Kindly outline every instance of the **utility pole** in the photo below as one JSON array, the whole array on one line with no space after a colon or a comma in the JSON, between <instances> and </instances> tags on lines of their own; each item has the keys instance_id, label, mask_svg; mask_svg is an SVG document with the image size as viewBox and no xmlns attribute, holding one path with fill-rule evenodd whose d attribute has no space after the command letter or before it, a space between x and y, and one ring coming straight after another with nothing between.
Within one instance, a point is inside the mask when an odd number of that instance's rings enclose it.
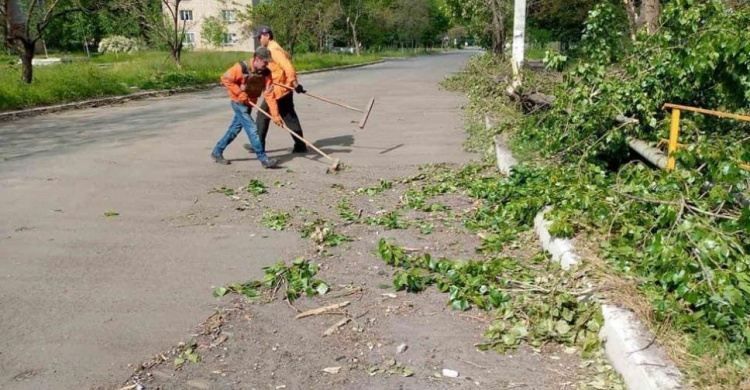
<instances>
[{"instance_id":1,"label":"utility pole","mask_svg":"<svg viewBox=\"0 0 750 390\"><path fill-rule=\"evenodd\" d=\"M524 61L525 41L526 4L526 0L515 0L514 15L513 40L512 47L512 58L519 70L522 66Z\"/></svg>"}]
</instances>

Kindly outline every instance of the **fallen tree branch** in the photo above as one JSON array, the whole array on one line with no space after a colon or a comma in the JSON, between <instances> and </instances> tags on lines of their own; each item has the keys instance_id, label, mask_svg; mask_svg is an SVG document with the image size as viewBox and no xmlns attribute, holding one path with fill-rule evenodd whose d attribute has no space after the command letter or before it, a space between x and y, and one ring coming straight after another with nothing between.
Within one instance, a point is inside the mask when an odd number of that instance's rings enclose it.
<instances>
[{"instance_id":1,"label":"fallen tree branch","mask_svg":"<svg viewBox=\"0 0 750 390\"><path fill-rule=\"evenodd\" d=\"M347 317L337 322L331 326L323 333L323 337L326 337L331 335L335 332L341 327L345 325L350 321L351 321L351 318Z\"/></svg>"},{"instance_id":2,"label":"fallen tree branch","mask_svg":"<svg viewBox=\"0 0 750 390\"><path fill-rule=\"evenodd\" d=\"M305 318L306 317L318 315L324 313L328 311L339 309L347 306L351 303L347 301L331 305L310 310L301 313L296 316L297 319Z\"/></svg>"}]
</instances>

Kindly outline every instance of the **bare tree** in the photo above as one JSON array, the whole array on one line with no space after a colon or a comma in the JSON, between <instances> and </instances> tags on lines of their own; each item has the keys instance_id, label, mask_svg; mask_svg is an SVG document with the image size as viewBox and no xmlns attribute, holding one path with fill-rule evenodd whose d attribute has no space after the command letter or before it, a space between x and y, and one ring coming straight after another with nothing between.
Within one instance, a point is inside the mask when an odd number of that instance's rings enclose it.
<instances>
[{"instance_id":1,"label":"bare tree","mask_svg":"<svg viewBox=\"0 0 750 390\"><path fill-rule=\"evenodd\" d=\"M347 28L350 29L352 36L352 40L357 56L361 56L360 43L358 37L358 24L360 20L368 11L368 0L339 0L339 6L345 17Z\"/></svg>"},{"instance_id":2,"label":"bare tree","mask_svg":"<svg viewBox=\"0 0 750 390\"><path fill-rule=\"evenodd\" d=\"M46 30L52 21L65 15L77 12L89 11L99 7L104 2L101 0L0 0L0 22L2 22L2 34L5 38L5 44L18 54L22 63L22 80L27 83L31 83L33 79L33 60L37 43L43 38Z\"/></svg>"},{"instance_id":3,"label":"bare tree","mask_svg":"<svg viewBox=\"0 0 750 390\"><path fill-rule=\"evenodd\" d=\"M186 31L188 26L190 13L181 13L181 6L184 0L159 0L159 4L161 8L160 12L155 12L149 5L149 0L118 0L117 6L128 11L132 15L142 21L142 26L146 29L152 43L160 44L167 47L178 69L182 69L181 56L185 43Z\"/></svg>"}]
</instances>

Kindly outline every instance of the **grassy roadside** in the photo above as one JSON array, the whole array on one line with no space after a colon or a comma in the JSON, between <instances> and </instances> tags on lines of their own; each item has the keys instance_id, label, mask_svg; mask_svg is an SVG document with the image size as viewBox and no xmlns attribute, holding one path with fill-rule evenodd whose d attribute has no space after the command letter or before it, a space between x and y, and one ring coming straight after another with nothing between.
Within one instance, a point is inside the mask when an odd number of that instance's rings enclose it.
<instances>
[{"instance_id":1,"label":"grassy roadside","mask_svg":"<svg viewBox=\"0 0 750 390\"><path fill-rule=\"evenodd\" d=\"M35 67L34 72L34 82L29 86L20 81L20 66L15 65L15 59L7 56L0 58L0 112L40 106L66 103L95 98L125 95L143 90L163 89L196 86L217 82L220 74L237 61L249 57L252 53L238 52L184 52L183 70L179 71L165 52L142 52L134 55L122 54L118 55L110 54L93 57L87 61L82 57L72 57L72 62L43 67ZM301 71L364 63L380 59L385 56L402 56L413 55L413 52L374 53L362 54L362 56L308 53L296 55L294 61L297 70Z\"/></svg>"},{"instance_id":2,"label":"grassy roadside","mask_svg":"<svg viewBox=\"0 0 750 390\"><path fill-rule=\"evenodd\" d=\"M491 81L509 77L509 67L488 57L474 59L463 73L446 81L446 88L466 92L471 99L467 109L469 138L466 147L486 155L486 170L469 175L459 174L451 183L476 194L484 202L477 211L473 227L485 235L483 246L492 249L511 245L519 234L531 228L534 215L549 204L555 207L548 217L552 221L551 232L560 237L576 237L588 260L606 264L600 288L609 291L608 298L633 310L648 324L662 346L685 374L688 384L701 389L749 389L750 356L742 334L747 313L742 306L750 289L745 271L748 267L747 246L747 206L737 205L731 189L741 185L748 175L734 169L729 153L714 161L696 151L694 157L684 154L683 169L677 174L654 170L633 160L612 166L597 162L598 156L592 156L596 143L559 142L559 151L539 133L569 136L566 130L570 124L596 116L575 117L565 122L566 112L538 112L524 117L515 104L506 98L503 86ZM504 179L493 173L492 135L503 133L509 136L514 153L521 161L510 178ZM558 88L544 75L525 73L524 84L536 90L552 91ZM716 146L724 141L714 137L702 139L706 147L730 151ZM495 118L495 124L488 132L481 123L485 114ZM694 158L699 169L687 170L688 158ZM715 182L707 190L689 183ZM725 167L722 176L712 176L713 167ZM728 134L730 139L739 138L739 130ZM581 146L581 152L568 152L574 146Z\"/></svg>"}]
</instances>

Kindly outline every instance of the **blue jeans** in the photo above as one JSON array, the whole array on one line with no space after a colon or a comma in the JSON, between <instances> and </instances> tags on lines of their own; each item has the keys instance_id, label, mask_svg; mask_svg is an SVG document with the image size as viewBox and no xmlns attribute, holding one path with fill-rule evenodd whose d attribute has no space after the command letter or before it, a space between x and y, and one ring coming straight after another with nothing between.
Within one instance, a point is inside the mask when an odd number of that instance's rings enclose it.
<instances>
[{"instance_id":1,"label":"blue jeans","mask_svg":"<svg viewBox=\"0 0 750 390\"><path fill-rule=\"evenodd\" d=\"M268 158L261 143L257 130L256 124L252 119L250 114L251 108L242 103L232 102L231 104L235 114L232 122L223 137L219 140L214 149L212 154L215 156L222 156L223 152L226 148L237 136L242 128L244 129L248 136L251 144L256 153L258 160L262 162L267 162Z\"/></svg>"}]
</instances>

